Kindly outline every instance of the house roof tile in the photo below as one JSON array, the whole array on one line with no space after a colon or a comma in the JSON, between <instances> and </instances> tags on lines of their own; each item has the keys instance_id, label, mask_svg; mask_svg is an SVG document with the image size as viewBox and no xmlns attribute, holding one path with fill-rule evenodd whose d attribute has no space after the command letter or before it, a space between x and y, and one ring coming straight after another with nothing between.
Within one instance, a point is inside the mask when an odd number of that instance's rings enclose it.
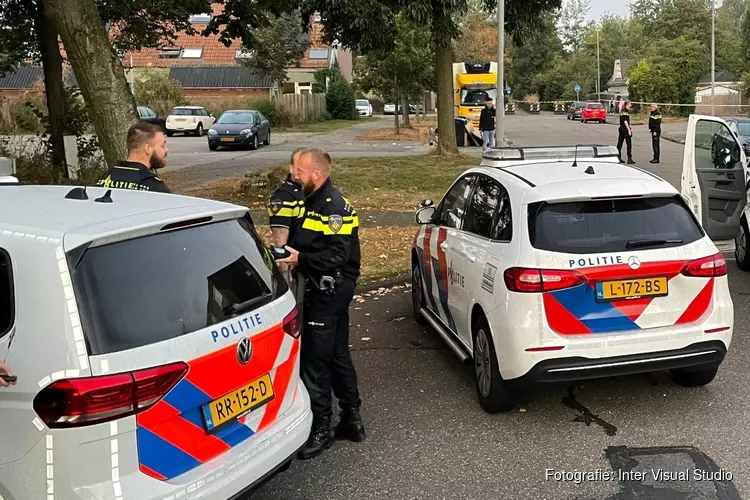
<instances>
[{"instance_id":1,"label":"house roof tile","mask_svg":"<svg viewBox=\"0 0 750 500\"><path fill-rule=\"evenodd\" d=\"M173 66L170 70L169 76L180 83L185 88L204 88L247 89L251 88L262 89L269 89L273 86L270 76L259 74L251 68L243 66L195 65L197 66Z\"/></svg>"}]
</instances>

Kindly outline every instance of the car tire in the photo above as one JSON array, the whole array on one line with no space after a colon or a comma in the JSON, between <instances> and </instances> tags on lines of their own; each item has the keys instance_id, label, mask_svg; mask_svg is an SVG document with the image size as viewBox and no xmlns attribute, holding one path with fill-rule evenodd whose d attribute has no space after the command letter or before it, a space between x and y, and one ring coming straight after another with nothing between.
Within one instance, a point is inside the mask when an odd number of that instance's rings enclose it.
<instances>
[{"instance_id":1,"label":"car tire","mask_svg":"<svg viewBox=\"0 0 750 500\"><path fill-rule=\"evenodd\" d=\"M412 284L411 289L413 312L415 321L419 324L423 325L427 323L424 317L420 314L420 310L425 307L424 289L422 281L422 276L420 267L418 262L412 262Z\"/></svg>"},{"instance_id":2,"label":"car tire","mask_svg":"<svg viewBox=\"0 0 750 500\"><path fill-rule=\"evenodd\" d=\"M255 134L253 139L253 143L250 147L251 150L258 150L259 148L259 143L257 134Z\"/></svg>"},{"instance_id":3,"label":"car tire","mask_svg":"<svg viewBox=\"0 0 750 500\"><path fill-rule=\"evenodd\" d=\"M669 370L674 383L684 387L700 387L711 383L717 374L719 366L718 363L707 367L703 367L698 369L694 368L680 369L675 369Z\"/></svg>"},{"instance_id":4,"label":"car tire","mask_svg":"<svg viewBox=\"0 0 750 500\"><path fill-rule=\"evenodd\" d=\"M270 145L271 139L271 132L269 129L266 140L263 141L263 144L267 146Z\"/></svg>"},{"instance_id":5,"label":"car tire","mask_svg":"<svg viewBox=\"0 0 750 500\"><path fill-rule=\"evenodd\" d=\"M283 464L277 471L278 472L285 472L289 470L292 464L292 460L289 460Z\"/></svg>"},{"instance_id":6,"label":"car tire","mask_svg":"<svg viewBox=\"0 0 750 500\"><path fill-rule=\"evenodd\" d=\"M750 271L750 256L748 252L748 233L749 233L747 221L743 216L735 242L735 256L738 267L744 271Z\"/></svg>"},{"instance_id":7,"label":"car tire","mask_svg":"<svg viewBox=\"0 0 750 500\"><path fill-rule=\"evenodd\" d=\"M218 148L218 146L214 145L209 145L209 150L212 151L216 151Z\"/></svg>"},{"instance_id":8,"label":"car tire","mask_svg":"<svg viewBox=\"0 0 750 500\"><path fill-rule=\"evenodd\" d=\"M474 341L474 381L479 403L486 412L491 414L509 411L516 407L516 396L515 391L509 388L500 375L496 352L489 326L485 317L481 314L474 323L472 330Z\"/></svg>"},{"instance_id":9,"label":"car tire","mask_svg":"<svg viewBox=\"0 0 750 500\"><path fill-rule=\"evenodd\" d=\"M174 133L170 131L167 131L166 133L167 137L173 137Z\"/></svg>"},{"instance_id":10,"label":"car tire","mask_svg":"<svg viewBox=\"0 0 750 500\"><path fill-rule=\"evenodd\" d=\"M196 136L201 137L203 136L203 127L202 123L199 123L197 127L195 132Z\"/></svg>"}]
</instances>

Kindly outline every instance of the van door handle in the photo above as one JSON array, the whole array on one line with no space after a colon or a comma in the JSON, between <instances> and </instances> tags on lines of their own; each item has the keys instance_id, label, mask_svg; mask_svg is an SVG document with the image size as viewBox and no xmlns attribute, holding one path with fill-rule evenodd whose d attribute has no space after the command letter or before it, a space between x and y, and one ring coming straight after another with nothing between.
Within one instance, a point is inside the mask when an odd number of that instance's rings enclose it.
<instances>
[{"instance_id":1,"label":"van door handle","mask_svg":"<svg viewBox=\"0 0 750 500\"><path fill-rule=\"evenodd\" d=\"M440 244L440 248L445 251L448 250L449 246L446 240Z\"/></svg>"}]
</instances>

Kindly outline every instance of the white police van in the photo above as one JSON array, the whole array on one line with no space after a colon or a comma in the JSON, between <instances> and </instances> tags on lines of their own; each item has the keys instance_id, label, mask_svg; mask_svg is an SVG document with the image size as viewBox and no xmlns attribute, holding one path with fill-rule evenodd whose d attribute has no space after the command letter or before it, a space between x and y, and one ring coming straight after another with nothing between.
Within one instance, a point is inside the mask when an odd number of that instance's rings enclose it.
<instances>
[{"instance_id":1,"label":"white police van","mask_svg":"<svg viewBox=\"0 0 750 500\"><path fill-rule=\"evenodd\" d=\"M744 154L723 119L693 115L688 122L681 192L661 178L637 167L620 164L614 146L591 146L495 149L485 155L480 166L463 172L437 205L426 199L416 213L419 226L412 247L412 295L415 318L432 326L461 360L474 362L476 389L480 403L489 413L514 408L517 388L669 369L675 382L689 387L711 383L730 345L734 326L733 305L727 282L727 264L720 250L731 250L745 205Z\"/></svg>"},{"instance_id":2,"label":"white police van","mask_svg":"<svg viewBox=\"0 0 750 500\"><path fill-rule=\"evenodd\" d=\"M0 355L18 376L17 385L0 390L0 497L6 500L142 499L153 500L238 498L264 478L287 466L308 438L312 420L308 393L299 378L300 318L292 293L255 230L246 208L197 198L135 191L51 186L5 186L0 189Z\"/></svg>"}]
</instances>

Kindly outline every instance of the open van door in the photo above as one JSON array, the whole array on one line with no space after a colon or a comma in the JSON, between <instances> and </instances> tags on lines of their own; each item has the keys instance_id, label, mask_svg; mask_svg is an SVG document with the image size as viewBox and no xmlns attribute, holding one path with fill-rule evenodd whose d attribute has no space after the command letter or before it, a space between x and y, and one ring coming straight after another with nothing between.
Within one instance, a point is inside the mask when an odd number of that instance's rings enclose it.
<instances>
[{"instance_id":1,"label":"open van door","mask_svg":"<svg viewBox=\"0 0 750 500\"><path fill-rule=\"evenodd\" d=\"M681 191L706 232L721 252L734 251L741 220L747 201L744 151L724 119L711 116L691 115L687 125L683 164Z\"/></svg>"}]
</instances>

